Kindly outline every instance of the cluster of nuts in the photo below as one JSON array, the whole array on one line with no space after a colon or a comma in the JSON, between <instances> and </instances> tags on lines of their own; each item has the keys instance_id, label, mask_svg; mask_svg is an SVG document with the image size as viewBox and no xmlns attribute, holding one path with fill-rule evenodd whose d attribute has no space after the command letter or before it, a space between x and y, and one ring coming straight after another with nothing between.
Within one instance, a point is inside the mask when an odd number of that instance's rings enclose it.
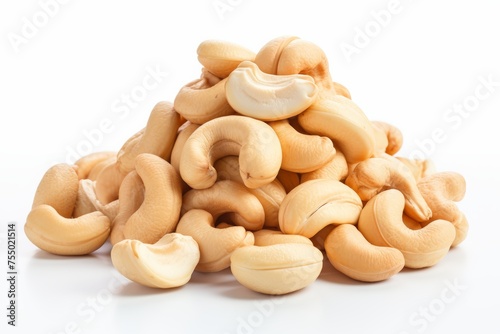
<instances>
[{"instance_id":1,"label":"cluster of nuts","mask_svg":"<svg viewBox=\"0 0 500 334\"><path fill-rule=\"evenodd\" d=\"M293 36L285 36L271 40L255 53L237 44L212 40L202 41L197 50L202 69L201 77L182 87L172 103L160 102L153 108L146 126L127 140L118 152L96 152L81 158L72 165L59 163L48 170L39 184L25 227L26 236L38 247L53 254L68 255L87 254L99 249L108 239L113 246L111 252L112 264L127 278L146 286L161 288L177 287L186 284L194 271L216 272L229 268L239 283L255 291L268 294L283 294L298 290L312 283L322 271L324 253L337 270L356 280L371 282L387 279L404 268L422 268L434 265L466 237L468 226L465 216L456 205L465 194L465 179L456 172L437 172L428 160L421 161L394 156L402 146L402 134L396 127L384 122L371 121L351 99L349 90L331 79L327 58L317 45Z\"/></svg>"}]
</instances>

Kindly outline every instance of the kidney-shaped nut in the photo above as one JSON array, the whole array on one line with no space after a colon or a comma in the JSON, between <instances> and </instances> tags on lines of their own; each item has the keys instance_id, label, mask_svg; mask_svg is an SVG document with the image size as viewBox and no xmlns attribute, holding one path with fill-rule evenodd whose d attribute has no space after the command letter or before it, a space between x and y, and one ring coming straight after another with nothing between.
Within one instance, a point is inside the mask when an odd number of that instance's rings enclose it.
<instances>
[{"instance_id":1,"label":"kidney-shaped nut","mask_svg":"<svg viewBox=\"0 0 500 334\"><path fill-rule=\"evenodd\" d=\"M247 188L259 201L262 205L265 215L264 227L278 227L278 216L279 208L286 194L285 189L277 179L275 179L270 183L255 189ZM243 181L239 172L238 156L227 156L218 160L213 164L217 172L218 181L225 180L231 180L239 183L243 185Z\"/></svg>"},{"instance_id":2,"label":"kidney-shaped nut","mask_svg":"<svg viewBox=\"0 0 500 334\"><path fill-rule=\"evenodd\" d=\"M294 40L299 38L295 36L280 36L269 41L259 50L255 57L254 61L259 67L263 72L271 74L277 74L279 60L284 49L288 44Z\"/></svg>"},{"instance_id":3,"label":"kidney-shaped nut","mask_svg":"<svg viewBox=\"0 0 500 334\"><path fill-rule=\"evenodd\" d=\"M195 270L202 272L217 272L230 267L230 257L233 251L240 247L249 246L254 244L254 237L252 233L247 231L241 226L233 226L225 228L215 228L213 216L207 211L197 209L193 209L184 214L177 225L176 232L193 237L199 246L200 258Z\"/></svg>"},{"instance_id":4,"label":"kidney-shaped nut","mask_svg":"<svg viewBox=\"0 0 500 334\"><path fill-rule=\"evenodd\" d=\"M111 251L111 259L114 266L122 275L135 282L145 286L156 288L172 288L184 285L190 280L195 268L198 263L200 256L198 245L192 237L183 235L178 233L169 233L164 236L154 244L147 244L137 240L126 239L114 245Z\"/></svg>"},{"instance_id":5,"label":"kidney-shaped nut","mask_svg":"<svg viewBox=\"0 0 500 334\"><path fill-rule=\"evenodd\" d=\"M292 172L301 173L307 173L318 169L326 165L334 158L336 151L330 138L320 136L303 134L294 129L287 119L268 123L276 133L280 141L283 156L281 168Z\"/></svg>"},{"instance_id":6,"label":"kidney-shaped nut","mask_svg":"<svg viewBox=\"0 0 500 334\"><path fill-rule=\"evenodd\" d=\"M226 216L232 223L242 226L248 230L258 230L263 227L265 219L265 213L262 205L258 199L244 186L235 181L229 180L223 180L215 183L212 187L205 189L192 189L185 193L182 199L182 215L190 210L195 209L200 209L210 212L216 221L221 215L226 214Z\"/></svg>"},{"instance_id":7,"label":"kidney-shaped nut","mask_svg":"<svg viewBox=\"0 0 500 334\"><path fill-rule=\"evenodd\" d=\"M216 171L212 164L218 159L227 155L239 155L240 174L245 185L250 188L257 188L273 181L278 173L281 165L282 155L280 142L273 129L264 122L249 117L232 115L214 119L202 125L194 131L186 142L182 151L180 163L180 173L184 181L193 188L198 189L208 188L214 184L217 178Z\"/></svg>"},{"instance_id":8,"label":"kidney-shaped nut","mask_svg":"<svg viewBox=\"0 0 500 334\"><path fill-rule=\"evenodd\" d=\"M120 150L117 155L117 166L120 171L125 174L133 170L135 165L135 160L138 155L142 153L148 153L156 155L168 161L177 135L177 130L181 124L181 117L174 109L172 103L164 101L157 103L151 111L146 127L127 140Z\"/></svg>"},{"instance_id":9,"label":"kidney-shaped nut","mask_svg":"<svg viewBox=\"0 0 500 334\"><path fill-rule=\"evenodd\" d=\"M105 205L109 203L118 199L120 185L127 174L128 173L120 171L117 161L110 160L108 165L104 166L101 171L97 176L95 181L95 185L96 197L101 203Z\"/></svg>"},{"instance_id":10,"label":"kidney-shaped nut","mask_svg":"<svg viewBox=\"0 0 500 334\"><path fill-rule=\"evenodd\" d=\"M94 168L103 162L116 156L116 152L108 151L103 151L101 152L94 152L84 156L77 160L74 164L77 168L78 179L88 179L90 174Z\"/></svg>"},{"instance_id":11,"label":"kidney-shaped nut","mask_svg":"<svg viewBox=\"0 0 500 334\"><path fill-rule=\"evenodd\" d=\"M413 230L407 227L402 220L403 212L405 205L405 197L401 192L395 189L390 189L380 193L367 202L361 213L358 223L358 227L360 231L369 242L375 245L393 247L399 250L403 253L405 260L405 266L411 268L420 268L432 266L441 260L447 253L451 245L455 238L455 228L450 222L443 220L436 220L421 229Z\"/></svg>"},{"instance_id":12,"label":"kidney-shaped nut","mask_svg":"<svg viewBox=\"0 0 500 334\"><path fill-rule=\"evenodd\" d=\"M144 200L140 207L130 217L125 224L123 232L126 239L136 239L146 243L154 243L166 234L174 231L179 220L182 201L182 195L180 178L174 168L165 160L153 154L145 153L138 155L135 161L135 168L144 183Z\"/></svg>"},{"instance_id":13,"label":"kidney-shaped nut","mask_svg":"<svg viewBox=\"0 0 500 334\"><path fill-rule=\"evenodd\" d=\"M412 159L404 157L398 156L399 157L394 157L409 168L417 182L421 179L436 172L436 168L432 160L428 159L423 160L417 159Z\"/></svg>"},{"instance_id":14,"label":"kidney-shaped nut","mask_svg":"<svg viewBox=\"0 0 500 334\"><path fill-rule=\"evenodd\" d=\"M243 115L266 121L280 120L288 118L296 115L308 108L315 100L317 93L317 87L312 77L300 74L286 75L278 75L263 73L255 63L248 61L244 61L230 74L227 80L225 90L227 100L234 110Z\"/></svg>"},{"instance_id":15,"label":"kidney-shaped nut","mask_svg":"<svg viewBox=\"0 0 500 334\"><path fill-rule=\"evenodd\" d=\"M225 78L243 61L254 61L256 53L238 44L226 41L210 39L212 40L206 40L199 44L197 49L198 61L209 71L220 78Z\"/></svg>"},{"instance_id":16,"label":"kidney-shaped nut","mask_svg":"<svg viewBox=\"0 0 500 334\"><path fill-rule=\"evenodd\" d=\"M60 255L83 255L91 253L101 247L105 242L109 236L111 223L108 217L98 211L86 214L77 218L66 218L62 216L51 206L45 204L41 204L32 209L28 215L24 227L25 234L31 242L39 248L50 253Z\"/></svg>"},{"instance_id":17,"label":"kidney-shaped nut","mask_svg":"<svg viewBox=\"0 0 500 334\"><path fill-rule=\"evenodd\" d=\"M335 180L319 179L309 181L301 184L288 193L282 203L279 213L279 225L282 232L290 234L299 234L309 238L313 237L317 233L326 226L332 224L356 224L362 208L362 202L358 195L351 189L341 182Z\"/></svg>"},{"instance_id":18,"label":"kidney-shaped nut","mask_svg":"<svg viewBox=\"0 0 500 334\"><path fill-rule=\"evenodd\" d=\"M367 159L373 155L375 147L375 138L373 126L361 109L351 100L340 95L333 95L323 99L319 99L306 110L298 116L299 123L308 133L313 134L327 136L334 142L335 147L340 149L349 163L356 163Z\"/></svg>"},{"instance_id":19,"label":"kidney-shaped nut","mask_svg":"<svg viewBox=\"0 0 500 334\"><path fill-rule=\"evenodd\" d=\"M344 224L334 228L326 238L324 245L327 256L330 262L335 268L349 277L360 281L369 282L384 281L402 270L405 264L405 260L403 254L397 248L376 246L369 243L354 225Z\"/></svg>"},{"instance_id":20,"label":"kidney-shaped nut","mask_svg":"<svg viewBox=\"0 0 500 334\"><path fill-rule=\"evenodd\" d=\"M213 78L203 71L201 77L188 83L179 90L174 100L174 109L187 120L196 124L202 124L216 118L228 115L234 114L234 110L229 104L226 98L225 89L227 78L214 83Z\"/></svg>"},{"instance_id":21,"label":"kidney-shaped nut","mask_svg":"<svg viewBox=\"0 0 500 334\"><path fill-rule=\"evenodd\" d=\"M280 295L290 293L306 287L316 280L320 273L323 265L323 254L318 249L311 245L299 243L288 243L286 244L278 244L266 246L249 246L236 249L231 256L231 272L242 285L254 291L266 294L275 295Z\"/></svg>"},{"instance_id":22,"label":"kidney-shaped nut","mask_svg":"<svg viewBox=\"0 0 500 334\"><path fill-rule=\"evenodd\" d=\"M411 172L408 167L395 158L392 157L388 159L382 158L371 158L358 164L345 180L345 184L354 190L363 201L368 201L377 194L388 189L397 189L405 196L405 213L412 218L419 221L426 221L431 217L432 213L428 205L418 189L417 184Z\"/></svg>"},{"instance_id":23,"label":"kidney-shaped nut","mask_svg":"<svg viewBox=\"0 0 500 334\"><path fill-rule=\"evenodd\" d=\"M422 223L424 226L437 219L443 219L449 221L455 226L456 232L456 237L452 244L452 248L464 241L468 233L469 225L465 215L458 207L456 202L463 200L466 190L466 182L464 178L461 174L454 172L439 172L422 178L417 184L419 190L432 210L432 217L427 221Z\"/></svg>"},{"instance_id":24,"label":"kidney-shaped nut","mask_svg":"<svg viewBox=\"0 0 500 334\"><path fill-rule=\"evenodd\" d=\"M77 197L79 186L79 180L75 166L62 163L50 167L45 173L39 183L35 193L32 205L32 209L42 204L50 205L63 217L71 219Z\"/></svg>"},{"instance_id":25,"label":"kidney-shaped nut","mask_svg":"<svg viewBox=\"0 0 500 334\"><path fill-rule=\"evenodd\" d=\"M386 137L387 144L385 148L385 153L392 155L396 154L399 151L403 144L403 137L402 132L398 128L393 125L386 122L378 121L372 121L373 126L384 133Z\"/></svg>"},{"instance_id":26,"label":"kidney-shaped nut","mask_svg":"<svg viewBox=\"0 0 500 334\"><path fill-rule=\"evenodd\" d=\"M300 178L301 183L307 182L307 181L315 179L330 179L340 181L344 181L348 174L348 167L347 163L343 154L340 150L336 150L336 152L332 160L323 166L311 172L303 173Z\"/></svg>"},{"instance_id":27,"label":"kidney-shaped nut","mask_svg":"<svg viewBox=\"0 0 500 334\"><path fill-rule=\"evenodd\" d=\"M299 243L310 245L314 245L311 240L301 235L295 234L285 234L280 231L276 230L267 229L263 229L253 233L255 241L254 244L256 246L267 246L276 244Z\"/></svg>"}]
</instances>

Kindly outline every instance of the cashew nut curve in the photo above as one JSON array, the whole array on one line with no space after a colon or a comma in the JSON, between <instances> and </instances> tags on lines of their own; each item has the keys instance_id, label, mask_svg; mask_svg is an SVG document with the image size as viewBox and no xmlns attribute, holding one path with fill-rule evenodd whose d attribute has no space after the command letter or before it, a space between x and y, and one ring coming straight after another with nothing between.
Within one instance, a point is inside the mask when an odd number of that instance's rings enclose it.
<instances>
[{"instance_id":1,"label":"cashew nut curve","mask_svg":"<svg viewBox=\"0 0 500 334\"><path fill-rule=\"evenodd\" d=\"M209 71L220 78L225 78L243 61L253 61L256 55L254 52L238 44L226 41L218 40L206 40L199 44L197 49L198 61Z\"/></svg>"}]
</instances>

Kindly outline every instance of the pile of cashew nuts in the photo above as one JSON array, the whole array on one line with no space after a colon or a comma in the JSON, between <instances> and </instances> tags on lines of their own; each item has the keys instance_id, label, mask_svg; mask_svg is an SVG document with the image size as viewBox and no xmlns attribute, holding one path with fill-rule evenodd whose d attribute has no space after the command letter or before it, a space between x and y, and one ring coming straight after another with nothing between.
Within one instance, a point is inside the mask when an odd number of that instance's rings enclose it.
<instances>
[{"instance_id":1,"label":"pile of cashew nuts","mask_svg":"<svg viewBox=\"0 0 500 334\"><path fill-rule=\"evenodd\" d=\"M283 36L271 40L256 53L237 44L216 40L203 41L196 51L202 67L201 76L180 89L173 102L160 102L155 105L145 127L129 138L117 152L95 152L81 158L72 165L61 163L50 168L39 183L25 226L25 232L30 241L40 249L57 255L84 255L95 251L108 241L112 244L111 257L114 267L127 278L145 286L160 288L178 287L188 283L194 271L218 272L229 268L237 281L247 288L262 293L276 295L297 291L313 283L322 272L325 255L334 268L355 280L370 282L386 280L405 268L422 268L435 265L453 248L465 239L468 229L467 219L457 204L465 195L465 179L457 172L438 172L430 160L413 160L396 155L403 143L402 132L389 123L370 120L352 100L347 88L331 79L327 57L315 44L293 36Z\"/></svg>"}]
</instances>

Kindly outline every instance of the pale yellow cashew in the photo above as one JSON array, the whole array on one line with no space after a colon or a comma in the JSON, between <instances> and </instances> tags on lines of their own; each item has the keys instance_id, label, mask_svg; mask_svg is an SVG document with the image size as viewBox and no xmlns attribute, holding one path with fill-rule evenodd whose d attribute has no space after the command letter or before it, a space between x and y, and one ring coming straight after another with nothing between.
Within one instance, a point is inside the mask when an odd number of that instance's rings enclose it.
<instances>
[{"instance_id":1,"label":"pale yellow cashew","mask_svg":"<svg viewBox=\"0 0 500 334\"><path fill-rule=\"evenodd\" d=\"M78 159L74 164L78 167L77 172L79 179L88 179L90 174L94 168L104 161L105 161L111 158L116 157L116 152L106 151L101 152L97 152L91 153Z\"/></svg>"},{"instance_id":2,"label":"pale yellow cashew","mask_svg":"<svg viewBox=\"0 0 500 334\"><path fill-rule=\"evenodd\" d=\"M218 40L206 40L199 44L197 49L198 61L209 71L220 78L225 78L243 61L254 61L256 53L238 44L226 41Z\"/></svg>"},{"instance_id":3,"label":"pale yellow cashew","mask_svg":"<svg viewBox=\"0 0 500 334\"><path fill-rule=\"evenodd\" d=\"M344 224L334 228L326 238L324 246L328 259L335 268L349 277L360 281L369 282L375 282L385 280L389 278L402 270L405 264L405 259L402 253L397 248L376 246L369 243L361 233L354 225Z\"/></svg>"},{"instance_id":4,"label":"pale yellow cashew","mask_svg":"<svg viewBox=\"0 0 500 334\"><path fill-rule=\"evenodd\" d=\"M254 244L256 246L267 246L277 244L300 243L302 244L313 245L311 240L301 235L291 234L285 234L280 231L276 230L267 229L263 229L253 233L255 241Z\"/></svg>"},{"instance_id":5,"label":"pale yellow cashew","mask_svg":"<svg viewBox=\"0 0 500 334\"><path fill-rule=\"evenodd\" d=\"M181 234L190 236L197 242L200 252L200 258L195 270L202 272L217 272L230 267L230 257L233 251L240 247L249 246L254 244L254 237L252 232L246 231L244 227L240 226L233 226L225 228L215 228L213 216L207 211L197 209L193 209L186 212L182 217L177 225L176 232Z\"/></svg>"},{"instance_id":6,"label":"pale yellow cashew","mask_svg":"<svg viewBox=\"0 0 500 334\"><path fill-rule=\"evenodd\" d=\"M294 189L294 188L300 184L300 174L282 169L280 169L276 177L277 180L282 184L285 189L286 193L288 193Z\"/></svg>"},{"instance_id":7,"label":"pale yellow cashew","mask_svg":"<svg viewBox=\"0 0 500 334\"><path fill-rule=\"evenodd\" d=\"M455 227L449 221L443 220L436 220L421 229L413 230L407 227L402 221L403 211L405 204L405 197L401 192L395 189L390 189L380 193L367 202L361 213L358 223L358 228L365 238L371 243L378 246L394 247L403 253L405 260L405 266L411 268L420 268L432 266L441 260L447 253L455 238Z\"/></svg>"},{"instance_id":8,"label":"pale yellow cashew","mask_svg":"<svg viewBox=\"0 0 500 334\"><path fill-rule=\"evenodd\" d=\"M197 243L192 237L183 235L178 233L170 233L165 235L154 244L143 243L138 240L124 240L114 245L111 251L111 258L113 265L122 275L135 282L145 286L156 288L171 288L183 286L189 281L199 260L200 255Z\"/></svg>"},{"instance_id":9,"label":"pale yellow cashew","mask_svg":"<svg viewBox=\"0 0 500 334\"><path fill-rule=\"evenodd\" d=\"M348 174L348 167L347 163L343 154L340 150L336 150L336 152L332 160L325 165L311 172L303 173L300 178L300 182L303 183L315 179L330 179L340 181L344 181Z\"/></svg>"},{"instance_id":10,"label":"pale yellow cashew","mask_svg":"<svg viewBox=\"0 0 500 334\"><path fill-rule=\"evenodd\" d=\"M243 116L236 116L232 115L214 119L204 124L194 131L186 142L182 151L180 163L180 173L184 181L193 188L198 189L208 188L214 184L217 178L216 171L212 164L218 159L227 155L239 155L240 174L245 185L250 188L257 188L273 181L278 173L282 159L282 155L280 143L273 129L264 122Z\"/></svg>"}]
</instances>

